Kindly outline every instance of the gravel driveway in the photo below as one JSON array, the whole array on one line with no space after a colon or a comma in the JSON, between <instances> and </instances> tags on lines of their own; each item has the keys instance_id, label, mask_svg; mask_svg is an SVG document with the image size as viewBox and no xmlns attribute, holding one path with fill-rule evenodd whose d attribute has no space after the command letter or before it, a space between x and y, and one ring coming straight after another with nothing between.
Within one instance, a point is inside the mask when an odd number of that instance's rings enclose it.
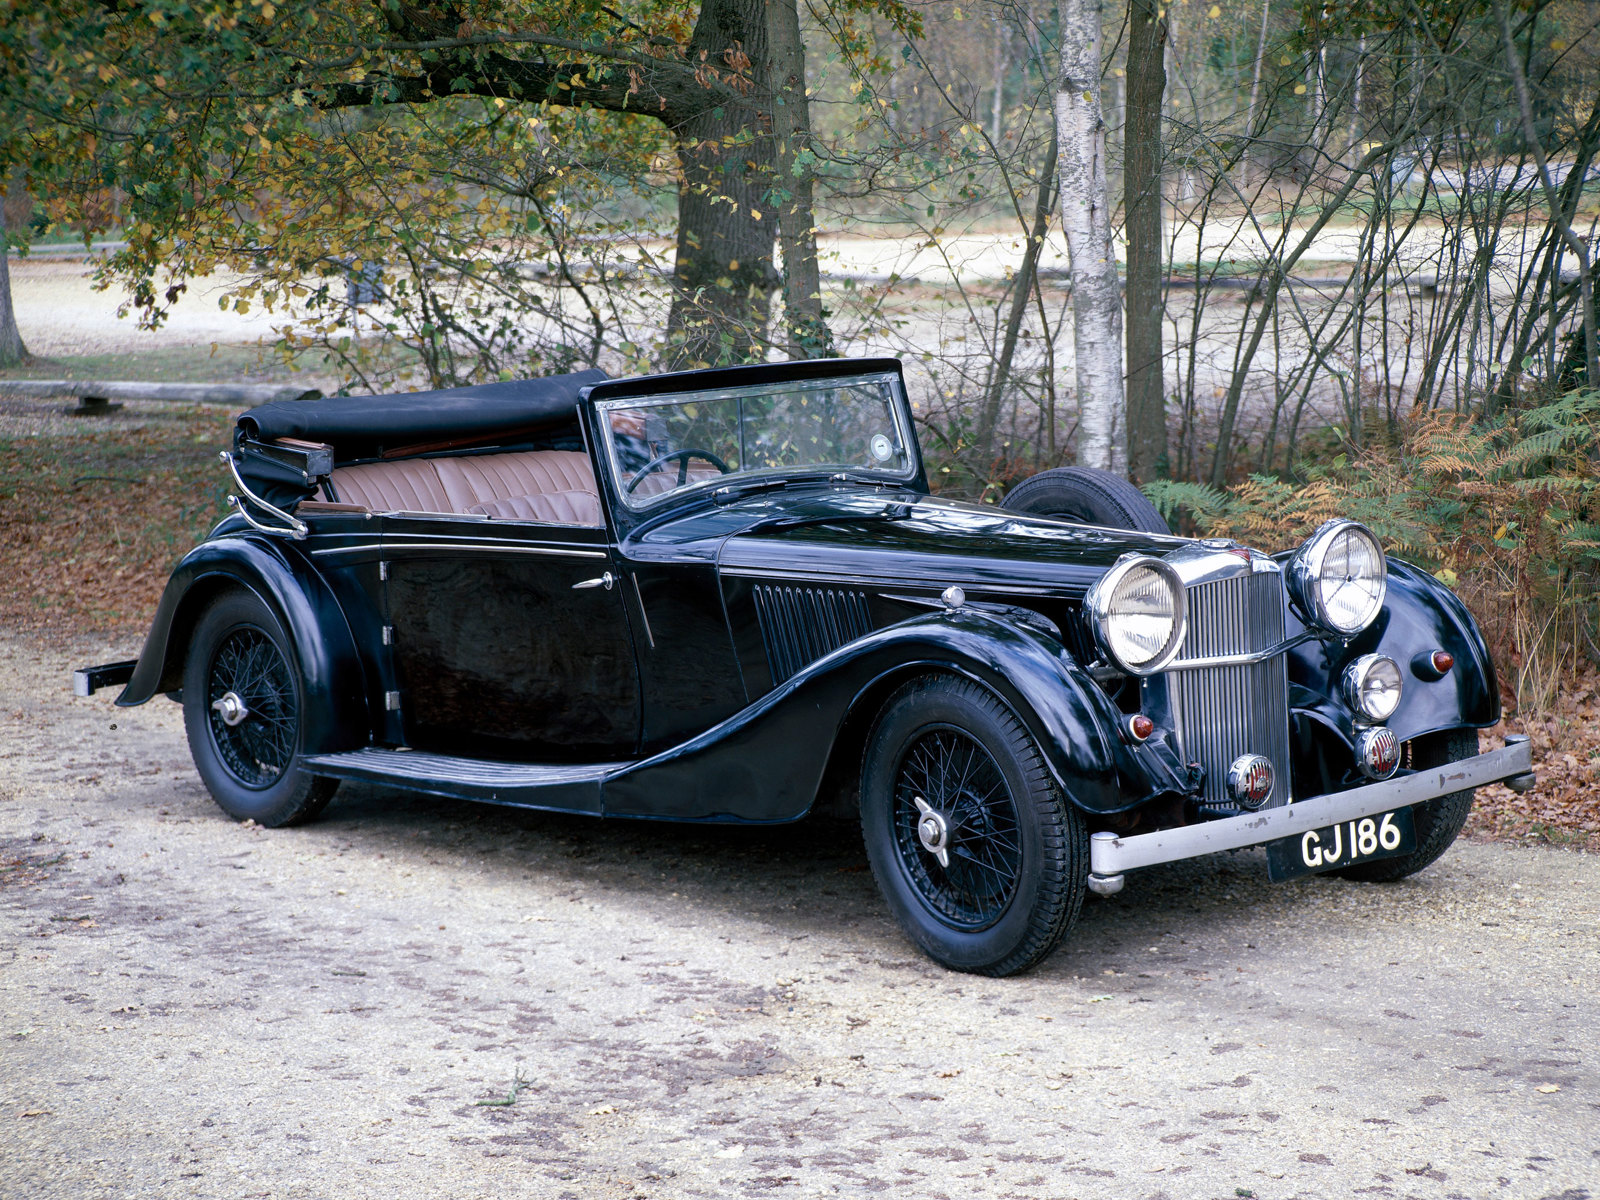
<instances>
[{"instance_id":1,"label":"gravel driveway","mask_svg":"<svg viewBox=\"0 0 1600 1200\"><path fill-rule=\"evenodd\" d=\"M834 824L750 832L557 818L347 786L319 824L273 832L225 820L190 768L178 707L162 700L128 712L69 695L68 668L129 655L131 645L46 648L0 634L0 1122L0 1195L7 1197L713 1197L895 1194L910 1197L1587 1197L1600 1191L1600 859L1564 851L1463 844L1418 879L1385 888L1318 879L1268 886L1258 852L1137 873L1119 898L1091 901L1071 942L1029 977L999 982L946 973L912 952L880 905L854 830Z\"/></svg>"}]
</instances>

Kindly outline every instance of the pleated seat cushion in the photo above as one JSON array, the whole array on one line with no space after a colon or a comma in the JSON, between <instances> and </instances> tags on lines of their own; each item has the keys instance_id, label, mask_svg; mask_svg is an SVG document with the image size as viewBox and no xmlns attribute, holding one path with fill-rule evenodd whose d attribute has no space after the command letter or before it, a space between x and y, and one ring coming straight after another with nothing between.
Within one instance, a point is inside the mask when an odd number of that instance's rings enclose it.
<instances>
[{"instance_id":1,"label":"pleated seat cushion","mask_svg":"<svg viewBox=\"0 0 1600 1200\"><path fill-rule=\"evenodd\" d=\"M409 459L341 467L332 472L331 484L339 502L378 512L484 513L504 519L525 519L589 525L601 525L598 495L589 458L581 452L550 450L425 459ZM517 502L510 508L492 512L486 506ZM538 503L546 497L563 497L548 503Z\"/></svg>"},{"instance_id":2,"label":"pleated seat cushion","mask_svg":"<svg viewBox=\"0 0 1600 1200\"><path fill-rule=\"evenodd\" d=\"M571 525L598 526L603 523L598 497L589 492L576 490L563 491L495 500L473 506L468 511L503 520L524 520Z\"/></svg>"},{"instance_id":3,"label":"pleated seat cushion","mask_svg":"<svg viewBox=\"0 0 1600 1200\"><path fill-rule=\"evenodd\" d=\"M411 459L398 461L364 464L335 468L330 479L339 502L358 505L375 512L409 511L414 512L452 512L451 501L434 467L433 460Z\"/></svg>"},{"instance_id":4,"label":"pleated seat cushion","mask_svg":"<svg viewBox=\"0 0 1600 1200\"><path fill-rule=\"evenodd\" d=\"M592 468L587 455L581 452L548 450L431 459L455 513L471 511L474 506L515 498L574 491L597 495Z\"/></svg>"}]
</instances>

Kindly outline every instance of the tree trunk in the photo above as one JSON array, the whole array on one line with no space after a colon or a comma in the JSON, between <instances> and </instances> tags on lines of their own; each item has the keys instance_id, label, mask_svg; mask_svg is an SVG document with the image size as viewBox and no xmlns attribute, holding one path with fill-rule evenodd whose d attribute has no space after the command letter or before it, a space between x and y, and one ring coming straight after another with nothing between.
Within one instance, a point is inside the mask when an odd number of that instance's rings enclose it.
<instances>
[{"instance_id":1,"label":"tree trunk","mask_svg":"<svg viewBox=\"0 0 1600 1200\"><path fill-rule=\"evenodd\" d=\"M1496 6L1507 64L1511 75L1524 137L1533 156L1549 212L1549 220L1578 262L1581 318L1584 346L1586 386L1592 387L1600 377L1600 333L1598 329L1588 241L1576 233L1552 179L1534 119L1526 77L1513 36L1507 7L1503 1ZM1581 190L1574 193L1574 214L1581 201ZM1553 327L1550 341L1555 344Z\"/></svg>"},{"instance_id":2,"label":"tree trunk","mask_svg":"<svg viewBox=\"0 0 1600 1200\"><path fill-rule=\"evenodd\" d=\"M1167 439L1163 368L1161 125L1165 83L1164 52L1165 28L1155 0L1130 0L1127 64L1127 113L1124 136L1124 204L1127 251L1126 283L1127 329L1127 409L1129 477L1143 484L1167 472Z\"/></svg>"},{"instance_id":3,"label":"tree trunk","mask_svg":"<svg viewBox=\"0 0 1600 1200\"><path fill-rule=\"evenodd\" d=\"M0 196L0 368L10 367L26 361L29 355L16 324L11 292L4 206L4 199Z\"/></svg>"},{"instance_id":4,"label":"tree trunk","mask_svg":"<svg viewBox=\"0 0 1600 1200\"><path fill-rule=\"evenodd\" d=\"M1101 21L1098 0L1059 0L1061 39L1061 70L1055 98L1062 219L1069 251L1074 321L1075 374L1080 412L1076 458L1081 465L1126 472L1126 416L1122 384L1121 291L1111 236L1104 125L1101 101Z\"/></svg>"},{"instance_id":5,"label":"tree trunk","mask_svg":"<svg viewBox=\"0 0 1600 1200\"><path fill-rule=\"evenodd\" d=\"M993 440L1024 317L1035 290L1038 260L1048 231L1049 214L1058 153L1058 145L1053 141L1048 145L1045 163L1040 175L1035 208L1022 264L1012 284L1011 306L992 380L980 416L976 439L980 468L987 472L993 466ZM1052 427L1048 436L1053 448L1054 431Z\"/></svg>"},{"instance_id":6,"label":"tree trunk","mask_svg":"<svg viewBox=\"0 0 1600 1200\"><path fill-rule=\"evenodd\" d=\"M815 231L812 158L809 152L811 134L803 43L795 0L766 0L772 64L770 74L773 86L772 123L776 172L772 198L778 212L778 233L783 259L782 285L786 327L786 351L791 358L819 358L831 356L834 348L823 308Z\"/></svg>"},{"instance_id":7,"label":"tree trunk","mask_svg":"<svg viewBox=\"0 0 1600 1200\"><path fill-rule=\"evenodd\" d=\"M1263 0L1261 26L1255 58L1247 112L1245 149L1242 156L1242 170L1241 175L1243 186L1247 189L1251 184L1250 169L1251 149L1257 136L1256 125L1256 115L1267 35L1271 0Z\"/></svg>"},{"instance_id":8,"label":"tree trunk","mask_svg":"<svg viewBox=\"0 0 1600 1200\"><path fill-rule=\"evenodd\" d=\"M768 198L774 162L771 116L765 107L772 94L765 0L704 0L690 43L690 60L734 83L738 97L712 107L698 107L672 123L681 170L673 300L668 322L665 364L670 370L743 361L763 356L771 295L779 283L772 259L778 219Z\"/></svg>"},{"instance_id":9,"label":"tree trunk","mask_svg":"<svg viewBox=\"0 0 1600 1200\"><path fill-rule=\"evenodd\" d=\"M991 111L991 140L998 146L1002 139L1006 71L1009 64L1007 55L1009 36L1009 27L1003 21L997 26L994 50L993 74L994 82Z\"/></svg>"}]
</instances>

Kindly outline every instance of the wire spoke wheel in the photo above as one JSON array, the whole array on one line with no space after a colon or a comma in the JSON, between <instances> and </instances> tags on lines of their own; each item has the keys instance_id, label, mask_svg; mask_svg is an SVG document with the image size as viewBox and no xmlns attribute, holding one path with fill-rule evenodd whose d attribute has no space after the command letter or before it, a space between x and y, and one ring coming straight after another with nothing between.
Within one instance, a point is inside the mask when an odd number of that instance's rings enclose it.
<instances>
[{"instance_id":1,"label":"wire spoke wheel","mask_svg":"<svg viewBox=\"0 0 1600 1200\"><path fill-rule=\"evenodd\" d=\"M274 828L309 821L324 809L336 790L337 781L316 776L304 768L302 737L310 714L317 712L318 698L304 689L295 645L280 621L259 597L241 588L224 591L202 612L191 637L183 673L182 696L186 734L198 773L221 809L235 819Z\"/></svg>"},{"instance_id":2,"label":"wire spoke wheel","mask_svg":"<svg viewBox=\"0 0 1600 1200\"><path fill-rule=\"evenodd\" d=\"M944 921L961 930L988 928L1003 915L1016 893L1023 862L1017 807L998 765L986 749L963 730L947 725L926 728L907 745L895 778L893 818L895 843L903 868L921 900Z\"/></svg>"},{"instance_id":3,"label":"wire spoke wheel","mask_svg":"<svg viewBox=\"0 0 1600 1200\"><path fill-rule=\"evenodd\" d=\"M1027 970L1049 954L1076 919L1087 887L1089 836L1081 813L1066 800L1029 730L1007 705L977 681L931 673L908 681L886 699L864 747L860 795L863 838L876 881L902 929L926 954L951 969L1002 977Z\"/></svg>"},{"instance_id":4,"label":"wire spoke wheel","mask_svg":"<svg viewBox=\"0 0 1600 1200\"><path fill-rule=\"evenodd\" d=\"M294 682L288 663L270 637L261 630L244 626L226 634L213 654L207 676L208 725L220 760L230 774L247 787L259 789L274 786L292 765L296 751L299 711Z\"/></svg>"}]
</instances>

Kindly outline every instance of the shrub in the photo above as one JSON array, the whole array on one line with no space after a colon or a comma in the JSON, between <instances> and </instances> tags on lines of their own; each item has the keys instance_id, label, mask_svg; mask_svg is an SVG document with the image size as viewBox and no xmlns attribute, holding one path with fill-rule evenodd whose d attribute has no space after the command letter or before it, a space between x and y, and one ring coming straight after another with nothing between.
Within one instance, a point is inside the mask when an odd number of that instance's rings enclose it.
<instances>
[{"instance_id":1,"label":"shrub","mask_svg":"<svg viewBox=\"0 0 1600 1200\"><path fill-rule=\"evenodd\" d=\"M1233 536L1270 549L1289 548L1330 516L1349 516L1368 524L1394 553L1425 567L1459 592L1477 615L1498 661L1512 665L1506 680L1520 710L1545 712L1559 683L1577 669L1584 654L1600 662L1594 636L1597 611L1595 584L1600 568L1600 484L1594 471L1600 455L1600 392L1586 391L1492 419L1437 412L1420 416L1404 429L1397 445L1338 455L1326 464L1301 463L1299 484L1261 475L1223 491L1192 483L1160 481L1145 489L1169 520L1183 520L1205 534Z\"/></svg>"}]
</instances>

